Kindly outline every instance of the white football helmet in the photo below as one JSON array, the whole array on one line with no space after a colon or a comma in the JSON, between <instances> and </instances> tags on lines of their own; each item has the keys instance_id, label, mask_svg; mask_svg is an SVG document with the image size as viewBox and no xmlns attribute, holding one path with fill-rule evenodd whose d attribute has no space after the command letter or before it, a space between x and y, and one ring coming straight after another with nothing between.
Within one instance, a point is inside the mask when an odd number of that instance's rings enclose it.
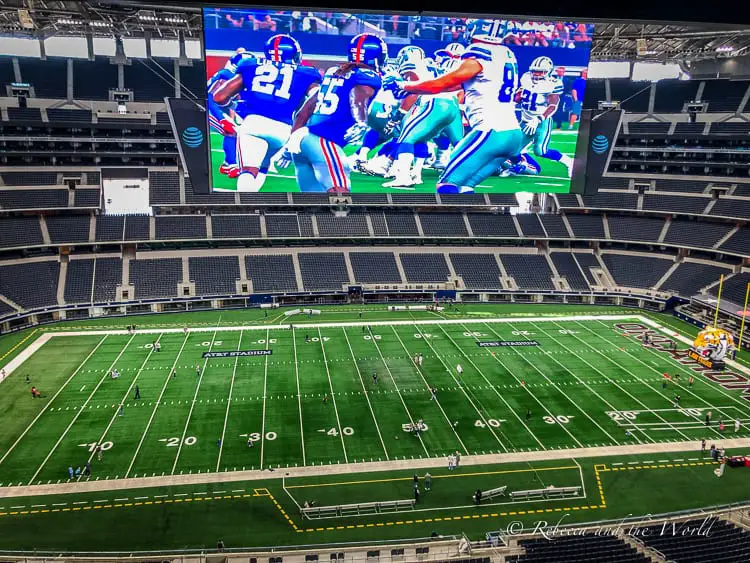
<instances>
[{"instance_id":1,"label":"white football helmet","mask_svg":"<svg viewBox=\"0 0 750 563\"><path fill-rule=\"evenodd\" d=\"M533 60L529 68L533 82L538 82L544 80L551 75L554 67L553 61L549 57L541 56Z\"/></svg>"}]
</instances>

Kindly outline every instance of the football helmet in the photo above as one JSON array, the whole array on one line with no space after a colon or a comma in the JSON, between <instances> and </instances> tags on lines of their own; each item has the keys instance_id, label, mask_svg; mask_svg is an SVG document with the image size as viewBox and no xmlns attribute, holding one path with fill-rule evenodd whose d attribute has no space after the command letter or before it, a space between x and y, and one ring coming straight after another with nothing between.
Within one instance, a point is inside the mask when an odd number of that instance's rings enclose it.
<instances>
[{"instance_id":1,"label":"football helmet","mask_svg":"<svg viewBox=\"0 0 750 563\"><path fill-rule=\"evenodd\" d=\"M300 46L296 39L286 34L278 34L269 38L266 42L264 47L264 51L266 59L273 62L280 62L292 64L300 64L302 57L302 51Z\"/></svg>"},{"instance_id":2,"label":"football helmet","mask_svg":"<svg viewBox=\"0 0 750 563\"><path fill-rule=\"evenodd\" d=\"M533 60L529 68L533 82L539 82L550 76L554 67L553 61L549 57L541 56Z\"/></svg>"},{"instance_id":3,"label":"football helmet","mask_svg":"<svg viewBox=\"0 0 750 563\"><path fill-rule=\"evenodd\" d=\"M388 58L388 51L386 43L379 37L375 35L367 33L363 33L353 37L349 42L348 53L348 61L357 64L364 64L374 68L379 72L384 69Z\"/></svg>"},{"instance_id":4,"label":"football helmet","mask_svg":"<svg viewBox=\"0 0 750 563\"><path fill-rule=\"evenodd\" d=\"M507 22L504 20L497 20L477 19L470 22L467 27L468 35L473 42L478 41L493 44L502 44L507 30Z\"/></svg>"}]
</instances>

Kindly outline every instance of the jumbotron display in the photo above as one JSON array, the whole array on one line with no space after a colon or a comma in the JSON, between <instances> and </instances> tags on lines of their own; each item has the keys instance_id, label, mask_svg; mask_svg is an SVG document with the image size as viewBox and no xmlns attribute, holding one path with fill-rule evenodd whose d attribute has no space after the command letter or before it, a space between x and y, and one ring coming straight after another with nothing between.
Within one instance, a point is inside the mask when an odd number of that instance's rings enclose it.
<instances>
[{"instance_id":1,"label":"jumbotron display","mask_svg":"<svg viewBox=\"0 0 750 563\"><path fill-rule=\"evenodd\" d=\"M394 193L569 192L594 26L589 24L433 17L205 8L204 13L211 183L213 190L249 192Z\"/></svg>"}]
</instances>

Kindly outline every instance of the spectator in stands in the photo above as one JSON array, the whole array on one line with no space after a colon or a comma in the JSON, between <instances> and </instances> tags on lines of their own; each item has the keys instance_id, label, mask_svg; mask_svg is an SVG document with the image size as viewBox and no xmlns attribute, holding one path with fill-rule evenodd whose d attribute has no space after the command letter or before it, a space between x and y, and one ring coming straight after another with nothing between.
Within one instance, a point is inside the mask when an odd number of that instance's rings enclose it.
<instances>
[{"instance_id":1,"label":"spectator in stands","mask_svg":"<svg viewBox=\"0 0 750 563\"><path fill-rule=\"evenodd\" d=\"M219 21L221 21L220 26L222 28L235 29L242 28L246 20L239 18L235 18L232 14L228 12L224 14L224 19Z\"/></svg>"},{"instance_id":2,"label":"spectator in stands","mask_svg":"<svg viewBox=\"0 0 750 563\"><path fill-rule=\"evenodd\" d=\"M462 39L466 31L466 20L459 18L447 18L443 27L442 40L448 42L456 42Z\"/></svg>"},{"instance_id":3,"label":"spectator in stands","mask_svg":"<svg viewBox=\"0 0 750 563\"><path fill-rule=\"evenodd\" d=\"M577 43L591 42L591 38L588 30L586 24L578 24L574 29L572 36L573 40Z\"/></svg>"},{"instance_id":4,"label":"spectator in stands","mask_svg":"<svg viewBox=\"0 0 750 563\"><path fill-rule=\"evenodd\" d=\"M571 92L573 100L573 107L571 113L568 129L572 129L577 121L580 117L585 91L587 76L587 69L583 69L580 76L573 83Z\"/></svg>"},{"instance_id":5,"label":"spectator in stands","mask_svg":"<svg viewBox=\"0 0 750 563\"><path fill-rule=\"evenodd\" d=\"M276 31L277 24L275 20L273 20L270 14L266 14L262 20L255 23L257 24L256 29L260 29L267 30L272 32Z\"/></svg>"}]
</instances>

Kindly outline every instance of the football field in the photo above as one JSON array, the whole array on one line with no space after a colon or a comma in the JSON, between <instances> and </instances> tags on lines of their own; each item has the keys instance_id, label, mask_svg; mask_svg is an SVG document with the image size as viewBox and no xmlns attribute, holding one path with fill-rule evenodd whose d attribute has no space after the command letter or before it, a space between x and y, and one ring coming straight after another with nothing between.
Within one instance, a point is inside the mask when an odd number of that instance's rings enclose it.
<instances>
[{"instance_id":1,"label":"football field","mask_svg":"<svg viewBox=\"0 0 750 563\"><path fill-rule=\"evenodd\" d=\"M510 193L521 192L544 193L568 193L570 189L570 180L567 176L565 166L561 163L541 158L536 158L542 167L541 175L535 176L522 175L503 178L495 176L486 179L476 189L476 193ZM435 193L435 187L439 172L426 167L423 172L423 184L411 187L385 188L381 185L389 180L379 177L369 176L355 172L351 174L352 193ZM218 170L224 158L222 147L223 136L211 129L210 133L211 169L213 188L223 191L234 191L236 187L236 180L220 174ZM295 176L294 166L290 164L289 168L269 174L261 191L262 193L277 192L300 192ZM550 148L555 149L568 156L575 157L578 130L564 130L554 129L551 134ZM350 148L347 153L354 152Z\"/></svg>"},{"instance_id":2,"label":"football field","mask_svg":"<svg viewBox=\"0 0 750 563\"><path fill-rule=\"evenodd\" d=\"M20 351L22 362L2 385L5 407L0 414L0 482L3 486L65 483L69 469L92 464L92 474L80 480L100 480L442 457L454 452L470 455L625 445L749 436L750 402L696 373L691 384L688 369L659 348L641 345L640 336L645 330L661 333L635 314L513 318L496 315L431 314L411 318L382 309L377 316L357 315L286 316L274 310L274 318L252 322L193 326L186 334L180 326L139 329L135 335L106 327L79 331L75 325L47 333ZM43 393L33 399L28 390L32 384ZM666 383L663 373L682 375ZM409 426L421 422L421 433L412 432ZM708 410L713 414L710 427L704 423ZM101 443L102 459L97 460L96 445ZM115 380L109 374L114 368L122 375ZM740 432L734 432L734 420L741 421ZM158 339L162 351L153 350Z\"/></svg>"}]
</instances>

